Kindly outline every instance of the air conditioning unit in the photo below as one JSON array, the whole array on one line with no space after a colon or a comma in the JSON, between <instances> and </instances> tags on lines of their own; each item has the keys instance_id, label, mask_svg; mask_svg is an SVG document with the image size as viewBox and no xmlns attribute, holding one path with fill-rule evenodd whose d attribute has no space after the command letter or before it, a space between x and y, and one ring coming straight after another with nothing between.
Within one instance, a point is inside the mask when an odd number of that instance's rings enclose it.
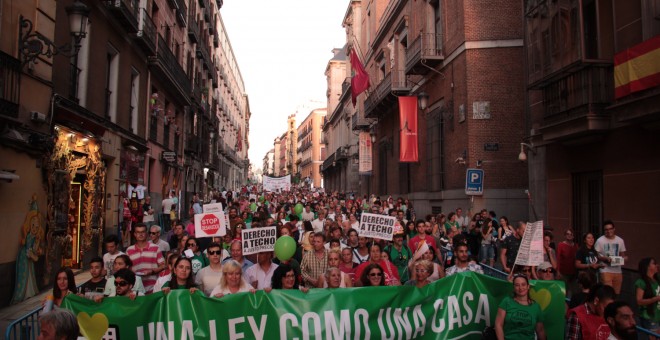
<instances>
[{"instance_id":1,"label":"air conditioning unit","mask_svg":"<svg viewBox=\"0 0 660 340\"><path fill-rule=\"evenodd\" d=\"M31 111L30 114L30 118L33 122L41 124L42 123L46 123L46 115L43 113L36 111Z\"/></svg>"}]
</instances>

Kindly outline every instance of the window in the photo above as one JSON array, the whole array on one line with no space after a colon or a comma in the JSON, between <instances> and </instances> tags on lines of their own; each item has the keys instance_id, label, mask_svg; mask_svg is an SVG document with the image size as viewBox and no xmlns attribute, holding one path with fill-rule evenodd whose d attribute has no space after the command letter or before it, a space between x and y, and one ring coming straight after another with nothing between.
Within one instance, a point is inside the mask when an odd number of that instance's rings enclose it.
<instances>
[{"instance_id":1,"label":"window","mask_svg":"<svg viewBox=\"0 0 660 340\"><path fill-rule=\"evenodd\" d=\"M427 172L429 180L429 187L430 191L439 191L443 189L443 181L444 177L443 168L443 134L442 113L445 109L444 98L438 107L426 115L426 136Z\"/></svg>"},{"instance_id":2,"label":"window","mask_svg":"<svg viewBox=\"0 0 660 340\"><path fill-rule=\"evenodd\" d=\"M139 72L134 68L132 68L131 73L131 78L130 101L129 111L130 117L130 131L137 134L138 132L138 119L139 121L138 108L140 76Z\"/></svg>"},{"instance_id":3,"label":"window","mask_svg":"<svg viewBox=\"0 0 660 340\"><path fill-rule=\"evenodd\" d=\"M105 99L105 114L108 119L114 123L117 123L117 88L118 80L119 52L111 45L109 45L107 55L106 76Z\"/></svg>"}]
</instances>

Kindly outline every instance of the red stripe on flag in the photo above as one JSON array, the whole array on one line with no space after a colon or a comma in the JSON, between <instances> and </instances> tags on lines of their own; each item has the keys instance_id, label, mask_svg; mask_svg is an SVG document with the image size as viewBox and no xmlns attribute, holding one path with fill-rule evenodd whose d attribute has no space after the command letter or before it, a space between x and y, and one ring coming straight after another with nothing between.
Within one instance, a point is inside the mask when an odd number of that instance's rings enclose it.
<instances>
[{"instance_id":1,"label":"red stripe on flag","mask_svg":"<svg viewBox=\"0 0 660 340\"><path fill-rule=\"evenodd\" d=\"M623 85L615 88L615 99L618 99L622 97L638 91L644 90L656 86L660 86L660 73L656 73L630 82Z\"/></svg>"},{"instance_id":2,"label":"red stripe on flag","mask_svg":"<svg viewBox=\"0 0 660 340\"><path fill-rule=\"evenodd\" d=\"M656 36L616 54L615 53L614 62L615 66L622 64L630 60L659 48L660 48L660 35Z\"/></svg>"}]
</instances>

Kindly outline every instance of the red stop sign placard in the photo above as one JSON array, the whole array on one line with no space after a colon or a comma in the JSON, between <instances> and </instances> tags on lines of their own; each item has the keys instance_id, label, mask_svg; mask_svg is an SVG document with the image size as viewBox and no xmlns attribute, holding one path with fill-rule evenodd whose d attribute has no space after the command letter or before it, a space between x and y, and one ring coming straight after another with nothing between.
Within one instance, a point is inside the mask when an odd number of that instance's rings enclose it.
<instances>
[{"instance_id":1,"label":"red stop sign placard","mask_svg":"<svg viewBox=\"0 0 660 340\"><path fill-rule=\"evenodd\" d=\"M220 219L218 218L213 214L205 214L202 218L200 222L201 226L201 230L208 235L213 235L217 233L220 228Z\"/></svg>"}]
</instances>

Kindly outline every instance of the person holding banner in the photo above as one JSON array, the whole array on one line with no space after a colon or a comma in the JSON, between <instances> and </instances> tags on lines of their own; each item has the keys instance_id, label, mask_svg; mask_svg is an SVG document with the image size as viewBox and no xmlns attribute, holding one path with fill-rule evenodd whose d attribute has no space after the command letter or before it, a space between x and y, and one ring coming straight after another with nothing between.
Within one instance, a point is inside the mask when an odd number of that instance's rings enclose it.
<instances>
[{"instance_id":1,"label":"person holding banner","mask_svg":"<svg viewBox=\"0 0 660 340\"><path fill-rule=\"evenodd\" d=\"M319 277L319 282L316 288L340 288L351 287L353 286L351 277L347 274L341 271L339 268L341 261L341 250L338 248L333 248L328 251L328 269L325 274ZM336 285L331 283L334 279L338 279ZM336 271L334 270L331 273L331 269L336 269ZM333 276L337 274L337 277Z\"/></svg>"},{"instance_id":2,"label":"person holding banner","mask_svg":"<svg viewBox=\"0 0 660 340\"><path fill-rule=\"evenodd\" d=\"M381 246L377 243L373 243L369 248L369 261L361 264L355 269L355 277L362 277L362 272L368 269L370 264L378 264L380 268L384 271L385 279L385 284L389 286L397 286L401 285L400 276L399 278L398 270L390 261L382 258L381 255L383 251Z\"/></svg>"},{"instance_id":3,"label":"person holding banner","mask_svg":"<svg viewBox=\"0 0 660 340\"><path fill-rule=\"evenodd\" d=\"M273 274L271 280L271 286L264 290L269 293L272 289L300 289L297 275L293 267L288 264L280 264L275 270Z\"/></svg>"},{"instance_id":4,"label":"person holding banner","mask_svg":"<svg viewBox=\"0 0 660 340\"><path fill-rule=\"evenodd\" d=\"M195 276L195 283L202 291L206 296L210 296L210 294L215 287L219 283L222 276L222 266L221 262L223 255L226 251L219 244L214 242L209 245L206 251L209 261L209 265L198 271Z\"/></svg>"},{"instance_id":5,"label":"person holding banner","mask_svg":"<svg viewBox=\"0 0 660 340\"><path fill-rule=\"evenodd\" d=\"M431 235L427 235L427 231L426 222L420 219L415 222L418 234L410 240L408 244L410 249L414 252L418 250L420 245L423 241L434 249L437 249L437 245L435 239Z\"/></svg>"},{"instance_id":6,"label":"person holding banner","mask_svg":"<svg viewBox=\"0 0 660 340\"><path fill-rule=\"evenodd\" d=\"M192 295L198 289L194 282L194 278L192 272L192 263L190 259L182 256L178 258L175 262L171 280L164 284L161 291L165 294L169 293L173 289L188 289Z\"/></svg>"},{"instance_id":7,"label":"person holding banner","mask_svg":"<svg viewBox=\"0 0 660 340\"><path fill-rule=\"evenodd\" d=\"M385 276L382 268L376 263L369 263L361 274L360 279L361 286L365 287L372 286L385 286Z\"/></svg>"},{"instance_id":8,"label":"person holding banner","mask_svg":"<svg viewBox=\"0 0 660 340\"><path fill-rule=\"evenodd\" d=\"M223 274L219 284L214 288L210 295L212 297L220 298L226 295L234 294L244 292L255 292L255 290L248 282L243 279L243 272L240 264L234 260L230 260L223 265Z\"/></svg>"},{"instance_id":9,"label":"person holding banner","mask_svg":"<svg viewBox=\"0 0 660 340\"><path fill-rule=\"evenodd\" d=\"M433 272L433 263L427 260L422 259L416 262L412 266L413 270L415 274L415 279L410 280L405 283L405 285L412 286L416 286L417 288L421 288L432 282L429 279L430 274Z\"/></svg>"},{"instance_id":10,"label":"person holding banner","mask_svg":"<svg viewBox=\"0 0 660 340\"><path fill-rule=\"evenodd\" d=\"M512 297L506 297L500 302L495 322L495 329L498 340L511 339L534 339L545 340L546 336L544 327L541 307L529 296L530 285L527 277L523 275L515 275L513 281L514 292Z\"/></svg>"}]
</instances>

